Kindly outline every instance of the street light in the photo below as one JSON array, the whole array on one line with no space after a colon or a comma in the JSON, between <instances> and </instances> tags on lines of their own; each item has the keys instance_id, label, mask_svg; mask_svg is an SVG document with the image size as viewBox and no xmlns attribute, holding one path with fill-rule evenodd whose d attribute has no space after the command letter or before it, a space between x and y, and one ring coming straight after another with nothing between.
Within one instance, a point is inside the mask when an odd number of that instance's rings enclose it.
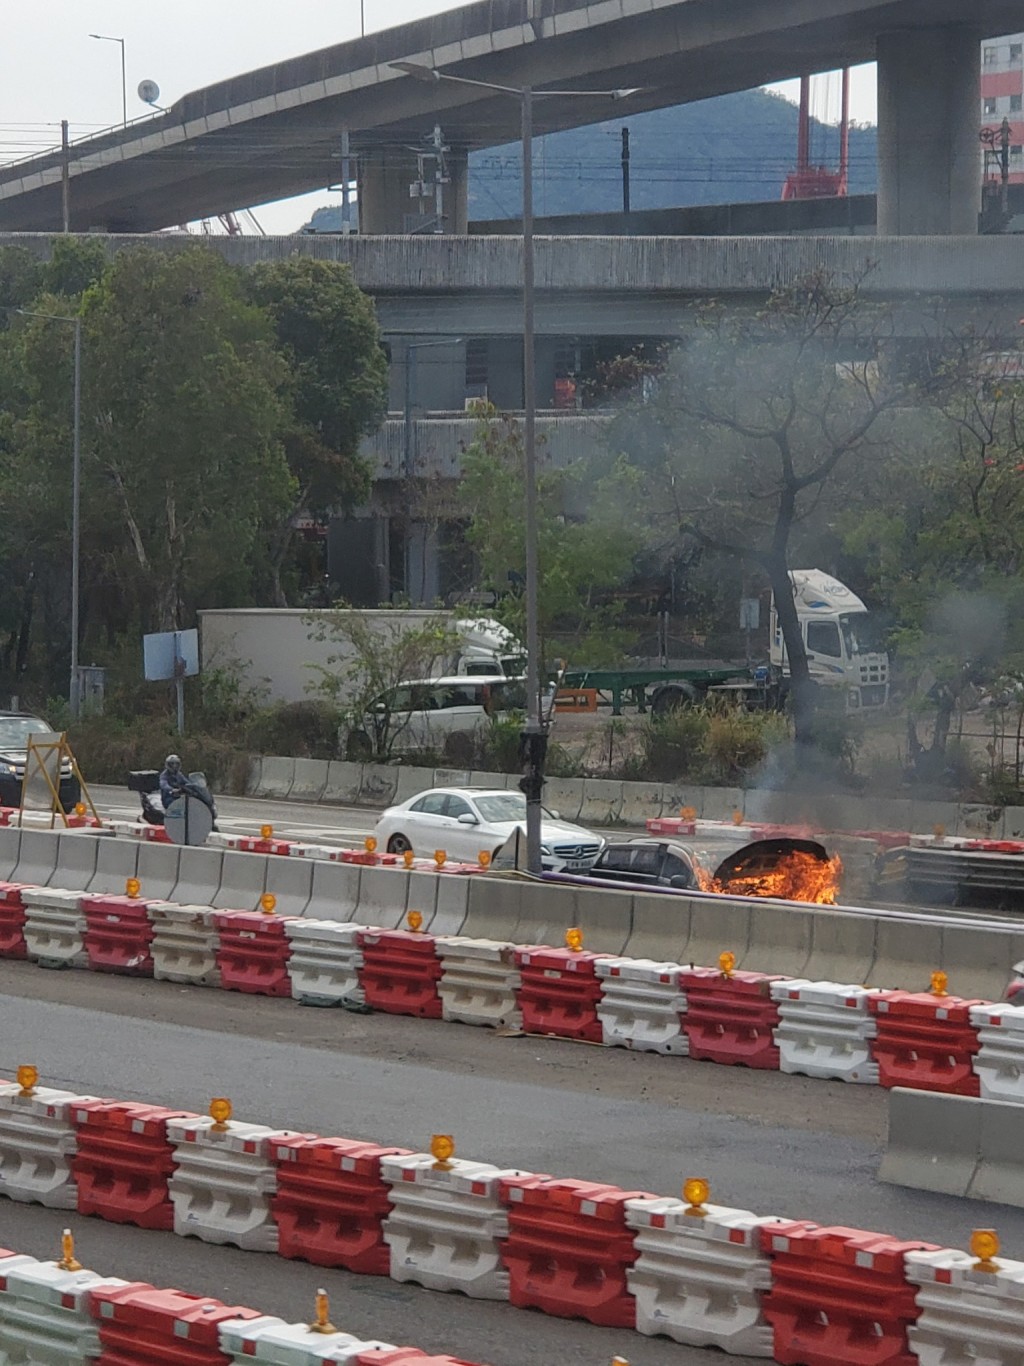
<instances>
[{"instance_id":1,"label":"street light","mask_svg":"<svg viewBox=\"0 0 1024 1366\"><path fill-rule=\"evenodd\" d=\"M120 45L121 51L122 93L123 117L123 125L127 127L127 96L125 39L119 37L90 33L89 37L96 40L113 42Z\"/></svg>"},{"instance_id":2,"label":"street light","mask_svg":"<svg viewBox=\"0 0 1024 1366\"><path fill-rule=\"evenodd\" d=\"M80 442L81 416L81 318L16 309L21 316L69 324L74 327L73 428L72 532L71 635L71 651L69 700L72 719L78 719L80 707L79 666L80 531L81 459Z\"/></svg>"},{"instance_id":3,"label":"street light","mask_svg":"<svg viewBox=\"0 0 1024 1366\"><path fill-rule=\"evenodd\" d=\"M532 162L533 118L533 98L600 98L620 100L638 92L638 88L603 90L535 90L529 86L510 86L458 76L424 65L404 61L391 63L391 67L426 83L451 82L511 96L520 100L523 180L522 203L523 272L523 357L525 524L525 573L527 676L527 716L522 739L523 778L520 784L526 799L527 866L532 874L541 873L541 802L546 744L546 730L540 706L538 586L539 582L536 467L535 301Z\"/></svg>"}]
</instances>

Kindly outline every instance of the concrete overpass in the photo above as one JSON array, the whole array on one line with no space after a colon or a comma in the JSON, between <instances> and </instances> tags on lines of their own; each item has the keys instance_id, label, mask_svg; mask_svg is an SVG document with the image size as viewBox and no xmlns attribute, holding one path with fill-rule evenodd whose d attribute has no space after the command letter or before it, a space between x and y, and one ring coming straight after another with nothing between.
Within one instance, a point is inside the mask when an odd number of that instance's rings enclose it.
<instances>
[{"instance_id":1,"label":"concrete overpass","mask_svg":"<svg viewBox=\"0 0 1024 1366\"><path fill-rule=\"evenodd\" d=\"M1019 0L929 0L478 0L459 9L236 77L185 96L164 114L73 144L69 160L72 228L143 232L325 186L340 178L340 135L347 130L358 155L364 232L400 231L416 166L407 149L439 121L453 150L449 228L465 231L465 156L470 148L507 143L517 135L518 102L458 84L426 85L391 69L394 61L412 61L483 81L579 89L642 87L627 108L643 110L683 103L800 74L878 59L879 65L879 231L884 234L955 234L976 232L979 191L979 41L1019 26ZM53 230L61 226L62 157L59 149L0 169L0 229ZM539 100L537 132L599 121L610 113L607 99Z\"/></svg>"}]
</instances>

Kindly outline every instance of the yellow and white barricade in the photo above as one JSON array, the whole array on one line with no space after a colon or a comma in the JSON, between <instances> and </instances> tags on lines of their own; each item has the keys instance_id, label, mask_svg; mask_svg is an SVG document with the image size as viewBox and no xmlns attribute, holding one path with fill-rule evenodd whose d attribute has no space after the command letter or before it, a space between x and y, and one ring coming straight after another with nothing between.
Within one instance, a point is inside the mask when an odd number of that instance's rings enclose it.
<instances>
[{"instance_id":1,"label":"yellow and white barricade","mask_svg":"<svg viewBox=\"0 0 1024 1366\"><path fill-rule=\"evenodd\" d=\"M499 1179L512 1174L489 1164L453 1159L447 1169L441 1169L429 1153L405 1156L384 1156L381 1160L381 1175L390 1186L393 1209L384 1222L384 1237L390 1249L390 1276L394 1281L412 1281L435 1290L455 1290L479 1299L508 1300L509 1275L502 1265L500 1242L508 1236L508 1216L499 1202Z\"/></svg>"},{"instance_id":2,"label":"yellow and white barricade","mask_svg":"<svg viewBox=\"0 0 1024 1366\"><path fill-rule=\"evenodd\" d=\"M149 902L147 914L154 929L151 951L156 979L191 984L217 986L221 980L216 958L219 940L212 907L193 904L182 904L165 901Z\"/></svg>"},{"instance_id":3,"label":"yellow and white barricade","mask_svg":"<svg viewBox=\"0 0 1024 1366\"><path fill-rule=\"evenodd\" d=\"M637 1198L626 1200L626 1225L636 1231L635 1244L641 1255L627 1273L628 1286L636 1301L637 1331L648 1336L665 1335L677 1342L698 1346L716 1346L732 1354L770 1358L773 1354L773 1332L762 1312L761 1294L771 1286L770 1262L759 1249L758 1228L776 1221L747 1211L707 1204L702 1215L688 1213L689 1205L675 1198Z\"/></svg>"},{"instance_id":4,"label":"yellow and white barricade","mask_svg":"<svg viewBox=\"0 0 1024 1366\"><path fill-rule=\"evenodd\" d=\"M435 950L442 963L442 974L438 985L443 1019L475 1025L520 1027L522 1020L517 998L522 979L514 958L515 947L511 942L456 936L439 936L435 941Z\"/></svg>"},{"instance_id":5,"label":"yellow and white barricade","mask_svg":"<svg viewBox=\"0 0 1024 1366\"><path fill-rule=\"evenodd\" d=\"M292 918L285 922L285 933L291 949L288 967L293 999L308 1005L337 1006L362 1006L365 998L359 975L364 959L356 936L367 927L355 923L313 919Z\"/></svg>"},{"instance_id":6,"label":"yellow and white barricade","mask_svg":"<svg viewBox=\"0 0 1024 1366\"><path fill-rule=\"evenodd\" d=\"M921 1314L908 1330L909 1345L921 1366L945 1366L954 1362L1001 1363L1019 1362L1024 1356L1024 1262L996 1258L993 1271L978 1270L978 1258L964 1251L944 1249L935 1252L911 1251L905 1254L906 1278L919 1287L916 1298Z\"/></svg>"},{"instance_id":7,"label":"yellow and white barricade","mask_svg":"<svg viewBox=\"0 0 1024 1366\"><path fill-rule=\"evenodd\" d=\"M0 1194L21 1203L37 1203L54 1209L76 1209L77 1193L71 1168L71 1160L77 1150L77 1132L73 1114L76 1103L96 1098L42 1086L27 1095L17 1083L2 1083L0 1087Z\"/></svg>"},{"instance_id":8,"label":"yellow and white barricade","mask_svg":"<svg viewBox=\"0 0 1024 1366\"><path fill-rule=\"evenodd\" d=\"M86 920L81 907L82 892L66 889L41 887L31 888L22 891L22 901L26 915L23 932L29 957L39 962L42 966L62 968L84 966L88 958L84 943Z\"/></svg>"},{"instance_id":9,"label":"yellow and white barricade","mask_svg":"<svg viewBox=\"0 0 1024 1366\"><path fill-rule=\"evenodd\" d=\"M222 1129L209 1116L167 1120L167 1135L174 1149L175 1170L167 1183L174 1209L174 1230L178 1235L199 1237L202 1241L218 1244L230 1243L247 1250L277 1252L278 1231L271 1212L271 1200L276 1190L276 1169L269 1151L270 1140L296 1135L264 1126L233 1121Z\"/></svg>"},{"instance_id":10,"label":"yellow and white barricade","mask_svg":"<svg viewBox=\"0 0 1024 1366\"><path fill-rule=\"evenodd\" d=\"M228 1320L218 1326L220 1350L234 1363L271 1363L275 1366L318 1366L322 1361L344 1365L355 1362L360 1355L374 1351L382 1353L396 1351L395 1347L377 1340L365 1340L340 1331L326 1333L313 1330L306 1324L290 1324L280 1319L265 1317L252 1320Z\"/></svg>"},{"instance_id":11,"label":"yellow and white barricade","mask_svg":"<svg viewBox=\"0 0 1024 1366\"><path fill-rule=\"evenodd\" d=\"M99 1326L89 1311L88 1296L90 1290L99 1287L117 1288L129 1283L121 1279L106 1278L88 1270L66 1271L53 1262L38 1262L28 1256L0 1260L0 1279L5 1287L0 1292L0 1363L29 1363L33 1366L84 1366L100 1357Z\"/></svg>"},{"instance_id":12,"label":"yellow and white barricade","mask_svg":"<svg viewBox=\"0 0 1024 1366\"><path fill-rule=\"evenodd\" d=\"M973 1070L979 1078L981 1098L1019 1103L1024 1102L1024 1007L992 1004L969 1007L970 1023L977 1028L981 1046L973 1061Z\"/></svg>"},{"instance_id":13,"label":"yellow and white barricade","mask_svg":"<svg viewBox=\"0 0 1024 1366\"><path fill-rule=\"evenodd\" d=\"M680 964L622 957L598 958L594 965L596 974L602 980L602 995L596 1011L601 1021L604 1043L669 1055L687 1055L689 1041L682 1028L681 1015L686 1011L686 997L679 984Z\"/></svg>"},{"instance_id":14,"label":"yellow and white barricade","mask_svg":"<svg viewBox=\"0 0 1024 1366\"><path fill-rule=\"evenodd\" d=\"M780 1023L773 1033L780 1052L780 1070L785 1073L837 1079L853 1083L877 1084L879 1072L871 1053L871 1041L877 1034L876 1020L868 1011L868 1000L875 992L862 986L792 979L770 983L771 996L779 1007Z\"/></svg>"}]
</instances>

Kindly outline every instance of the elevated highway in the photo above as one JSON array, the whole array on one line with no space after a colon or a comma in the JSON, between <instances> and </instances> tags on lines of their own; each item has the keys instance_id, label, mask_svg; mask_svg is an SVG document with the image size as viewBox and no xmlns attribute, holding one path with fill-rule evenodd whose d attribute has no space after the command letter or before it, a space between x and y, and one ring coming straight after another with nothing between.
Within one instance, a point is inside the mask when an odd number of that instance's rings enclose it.
<instances>
[{"instance_id":1,"label":"elevated highway","mask_svg":"<svg viewBox=\"0 0 1024 1366\"><path fill-rule=\"evenodd\" d=\"M640 87L627 108L644 110L687 102L800 74L878 59L879 63L880 173L879 229L883 233L963 233L977 230L979 40L1020 26L1018 0L976 0L967 14L961 0L479 0L455 10L251 72L187 94L163 114L73 144L68 161L71 227L140 232L318 188L339 179L341 132L348 132L358 156L364 231L401 230L415 161L406 149L439 122L453 149L449 227L465 229L465 156L470 148L508 143L518 132L518 103L506 97L455 84L426 85L393 69L392 62L412 62L481 81L582 90ZM58 150L0 169L0 228L53 230L62 222L62 153ZM539 101L537 132L599 121L610 113L606 97Z\"/></svg>"}]
</instances>

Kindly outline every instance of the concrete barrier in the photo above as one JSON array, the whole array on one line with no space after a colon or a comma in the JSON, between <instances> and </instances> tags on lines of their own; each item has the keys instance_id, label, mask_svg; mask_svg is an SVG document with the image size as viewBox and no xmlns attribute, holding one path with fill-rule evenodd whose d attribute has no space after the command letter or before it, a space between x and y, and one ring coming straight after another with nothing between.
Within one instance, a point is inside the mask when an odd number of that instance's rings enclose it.
<instances>
[{"instance_id":1,"label":"concrete barrier","mask_svg":"<svg viewBox=\"0 0 1024 1366\"><path fill-rule=\"evenodd\" d=\"M701 815L705 819L727 821L732 820L735 812L744 813L746 796L742 789L734 788L707 788L704 793Z\"/></svg>"},{"instance_id":2,"label":"concrete barrier","mask_svg":"<svg viewBox=\"0 0 1024 1366\"><path fill-rule=\"evenodd\" d=\"M958 806L955 830L947 830L947 834L952 834L980 838L1001 838L1003 834L1004 816L1003 808L979 803L962 803Z\"/></svg>"},{"instance_id":3,"label":"concrete barrier","mask_svg":"<svg viewBox=\"0 0 1024 1366\"><path fill-rule=\"evenodd\" d=\"M926 925L920 922L906 922L878 920L876 931L876 957L866 982L874 987L915 991L928 991L931 972L942 967L942 931L939 925Z\"/></svg>"},{"instance_id":4,"label":"concrete barrier","mask_svg":"<svg viewBox=\"0 0 1024 1366\"><path fill-rule=\"evenodd\" d=\"M664 783L662 789L662 805L660 814L667 817L678 817L683 809L693 809L697 817L702 817L706 789L686 782Z\"/></svg>"},{"instance_id":5,"label":"concrete barrier","mask_svg":"<svg viewBox=\"0 0 1024 1366\"><path fill-rule=\"evenodd\" d=\"M433 781L431 785L435 787L466 787L471 785L471 771L467 769L461 769L442 767L433 771Z\"/></svg>"},{"instance_id":6,"label":"concrete barrier","mask_svg":"<svg viewBox=\"0 0 1024 1366\"><path fill-rule=\"evenodd\" d=\"M644 828L648 819L656 818L661 814L664 791L663 785L655 783L626 782L622 784L622 803L618 819L623 825Z\"/></svg>"},{"instance_id":7,"label":"concrete barrier","mask_svg":"<svg viewBox=\"0 0 1024 1366\"><path fill-rule=\"evenodd\" d=\"M1004 838L1013 839L1019 840L1024 839L1024 807L1007 807L1004 812Z\"/></svg>"},{"instance_id":8,"label":"concrete barrier","mask_svg":"<svg viewBox=\"0 0 1024 1366\"><path fill-rule=\"evenodd\" d=\"M56 833L25 829L21 831L18 862L12 873L10 880L36 886L46 886L53 875L57 863L58 837Z\"/></svg>"},{"instance_id":9,"label":"concrete barrier","mask_svg":"<svg viewBox=\"0 0 1024 1366\"><path fill-rule=\"evenodd\" d=\"M518 785L521 775L520 773L496 773L481 771L472 771L470 775L470 785L479 788L512 789L518 790Z\"/></svg>"},{"instance_id":10,"label":"concrete barrier","mask_svg":"<svg viewBox=\"0 0 1024 1366\"><path fill-rule=\"evenodd\" d=\"M96 855L95 872L86 889L91 893L105 893L124 894L127 880L137 875L138 855L143 846L127 839L106 839L96 840Z\"/></svg>"},{"instance_id":11,"label":"concrete barrier","mask_svg":"<svg viewBox=\"0 0 1024 1366\"><path fill-rule=\"evenodd\" d=\"M255 796L259 792L262 763L262 756L250 756L249 759L245 791L246 795Z\"/></svg>"},{"instance_id":12,"label":"concrete barrier","mask_svg":"<svg viewBox=\"0 0 1024 1366\"><path fill-rule=\"evenodd\" d=\"M876 955L876 931L877 921L874 917L836 915L824 910L815 917L812 952L803 974L810 980L863 984L871 982L871 971Z\"/></svg>"},{"instance_id":13,"label":"concrete barrier","mask_svg":"<svg viewBox=\"0 0 1024 1366\"><path fill-rule=\"evenodd\" d=\"M681 963L687 961L687 947L690 935L692 900L684 895L666 895L638 894L634 897L631 934L623 952L627 957Z\"/></svg>"},{"instance_id":14,"label":"concrete barrier","mask_svg":"<svg viewBox=\"0 0 1024 1366\"><path fill-rule=\"evenodd\" d=\"M512 940L521 915L523 891L531 885L526 880L516 876L485 878L474 876L469 881L468 905L467 914L461 932L465 937L506 941Z\"/></svg>"},{"instance_id":15,"label":"concrete barrier","mask_svg":"<svg viewBox=\"0 0 1024 1366\"><path fill-rule=\"evenodd\" d=\"M978 1166L981 1146L981 1106L998 1104L967 1097L899 1088L889 1090L889 1120L887 1145L878 1177L884 1182L926 1191L962 1196L967 1194Z\"/></svg>"},{"instance_id":16,"label":"concrete barrier","mask_svg":"<svg viewBox=\"0 0 1024 1366\"><path fill-rule=\"evenodd\" d=\"M966 1193L969 1197L1019 1207L1024 1206L1024 1105L988 1100L976 1100L975 1104L980 1111L979 1163Z\"/></svg>"},{"instance_id":17,"label":"concrete barrier","mask_svg":"<svg viewBox=\"0 0 1024 1366\"><path fill-rule=\"evenodd\" d=\"M910 810L905 824L899 827L915 833L931 834L937 826L941 826L947 834L953 833L956 827L958 806L955 802L937 801L921 801L913 800L910 805Z\"/></svg>"},{"instance_id":18,"label":"concrete barrier","mask_svg":"<svg viewBox=\"0 0 1024 1366\"><path fill-rule=\"evenodd\" d=\"M577 923L574 917L579 913L579 904L574 905L566 888L557 888L523 879L518 888L519 917L514 923L497 926L494 934L487 937L510 940L516 944L564 946L566 930Z\"/></svg>"},{"instance_id":19,"label":"concrete barrier","mask_svg":"<svg viewBox=\"0 0 1024 1366\"><path fill-rule=\"evenodd\" d=\"M136 875L139 879L143 897L161 900L170 900L179 876L180 849L173 845L146 841L139 848Z\"/></svg>"},{"instance_id":20,"label":"concrete barrier","mask_svg":"<svg viewBox=\"0 0 1024 1366\"><path fill-rule=\"evenodd\" d=\"M435 786L433 779L433 771L406 766L398 768L398 779L394 799L394 804L400 804Z\"/></svg>"},{"instance_id":21,"label":"concrete barrier","mask_svg":"<svg viewBox=\"0 0 1024 1366\"><path fill-rule=\"evenodd\" d=\"M460 935L468 913L470 887L476 877L452 875L439 875L435 877L436 887L436 898L433 918L427 927L434 935ZM413 909L412 898L421 899L422 893L411 888L409 909Z\"/></svg>"},{"instance_id":22,"label":"concrete barrier","mask_svg":"<svg viewBox=\"0 0 1024 1366\"><path fill-rule=\"evenodd\" d=\"M357 805L362 784L362 765L339 761L330 761L328 765L327 781L321 800L325 803L345 805Z\"/></svg>"},{"instance_id":23,"label":"concrete barrier","mask_svg":"<svg viewBox=\"0 0 1024 1366\"><path fill-rule=\"evenodd\" d=\"M805 969L811 958L815 925L820 916L814 909L776 906L769 902L754 900L749 915L749 938L747 952L739 962L742 969L801 978L806 976Z\"/></svg>"},{"instance_id":24,"label":"concrete barrier","mask_svg":"<svg viewBox=\"0 0 1024 1366\"><path fill-rule=\"evenodd\" d=\"M363 765L358 800L360 805L378 808L385 808L394 804L399 772L398 768L381 765Z\"/></svg>"},{"instance_id":25,"label":"concrete barrier","mask_svg":"<svg viewBox=\"0 0 1024 1366\"><path fill-rule=\"evenodd\" d=\"M609 889L577 889L572 892L572 917L568 924L582 930L584 948L593 952L607 953L622 956L633 929L634 896L631 892ZM564 928L562 938L553 941L556 945L564 942Z\"/></svg>"},{"instance_id":26,"label":"concrete barrier","mask_svg":"<svg viewBox=\"0 0 1024 1366\"><path fill-rule=\"evenodd\" d=\"M259 785L254 794L258 798L283 800L289 797L294 779L296 759L287 757L263 756L261 762Z\"/></svg>"},{"instance_id":27,"label":"concrete barrier","mask_svg":"<svg viewBox=\"0 0 1024 1366\"><path fill-rule=\"evenodd\" d=\"M327 786L328 772L328 761L297 757L294 763L294 774L292 786L289 795L290 800L298 800L316 803L320 801Z\"/></svg>"},{"instance_id":28,"label":"concrete barrier","mask_svg":"<svg viewBox=\"0 0 1024 1366\"><path fill-rule=\"evenodd\" d=\"M57 853L56 864L48 884L56 888L63 887L74 890L85 890L95 874L97 856L100 840L91 834L83 833L60 833L57 838Z\"/></svg>"},{"instance_id":29,"label":"concrete barrier","mask_svg":"<svg viewBox=\"0 0 1024 1366\"><path fill-rule=\"evenodd\" d=\"M727 951L734 953L738 965L742 965L747 955L749 941L751 901L747 899L712 899L693 898L691 912L691 932L683 961L696 966L717 967L721 953Z\"/></svg>"},{"instance_id":30,"label":"concrete barrier","mask_svg":"<svg viewBox=\"0 0 1024 1366\"><path fill-rule=\"evenodd\" d=\"M944 926L942 930L942 969L947 973L950 991L961 997L974 997L986 1000L998 1001L1002 999L1011 976L1012 964L1024 958L1024 933L980 932L966 924L962 926Z\"/></svg>"},{"instance_id":31,"label":"concrete barrier","mask_svg":"<svg viewBox=\"0 0 1024 1366\"><path fill-rule=\"evenodd\" d=\"M220 885L224 851L212 848L182 848L180 852L178 878L169 900L186 905L210 906L212 899Z\"/></svg>"},{"instance_id":32,"label":"concrete barrier","mask_svg":"<svg viewBox=\"0 0 1024 1366\"><path fill-rule=\"evenodd\" d=\"M589 826L599 826L616 824L620 818L623 804L623 784L619 782L593 779L586 779L583 784L582 798L578 818L582 824Z\"/></svg>"},{"instance_id":33,"label":"concrete barrier","mask_svg":"<svg viewBox=\"0 0 1024 1366\"><path fill-rule=\"evenodd\" d=\"M268 857L279 857L225 850L223 858L220 883L209 903L216 909L231 910L256 910L265 887Z\"/></svg>"},{"instance_id":34,"label":"concrete barrier","mask_svg":"<svg viewBox=\"0 0 1024 1366\"><path fill-rule=\"evenodd\" d=\"M543 802L548 811L557 811L562 819L573 822L578 819L583 797L583 783L581 779L548 778L545 782L543 792Z\"/></svg>"},{"instance_id":35,"label":"concrete barrier","mask_svg":"<svg viewBox=\"0 0 1024 1366\"><path fill-rule=\"evenodd\" d=\"M357 920L361 868L357 865L317 861L313 866L312 890L304 917L343 922Z\"/></svg>"},{"instance_id":36,"label":"concrete barrier","mask_svg":"<svg viewBox=\"0 0 1024 1366\"><path fill-rule=\"evenodd\" d=\"M407 908L419 909L419 883L409 901L411 879L431 878L437 875L428 873L411 873L400 867L380 867L364 866L361 870L359 897L356 919L365 925L387 929L402 928ZM432 888L423 888L427 906L433 899L435 894Z\"/></svg>"},{"instance_id":37,"label":"concrete barrier","mask_svg":"<svg viewBox=\"0 0 1024 1366\"><path fill-rule=\"evenodd\" d=\"M314 865L311 861L280 856L268 856L266 863L265 891L274 895L276 900L275 911L278 915L304 916L311 897Z\"/></svg>"},{"instance_id":38,"label":"concrete barrier","mask_svg":"<svg viewBox=\"0 0 1024 1366\"><path fill-rule=\"evenodd\" d=\"M12 827L0 827L0 880L10 880L14 869L18 862L21 834L20 828Z\"/></svg>"}]
</instances>

